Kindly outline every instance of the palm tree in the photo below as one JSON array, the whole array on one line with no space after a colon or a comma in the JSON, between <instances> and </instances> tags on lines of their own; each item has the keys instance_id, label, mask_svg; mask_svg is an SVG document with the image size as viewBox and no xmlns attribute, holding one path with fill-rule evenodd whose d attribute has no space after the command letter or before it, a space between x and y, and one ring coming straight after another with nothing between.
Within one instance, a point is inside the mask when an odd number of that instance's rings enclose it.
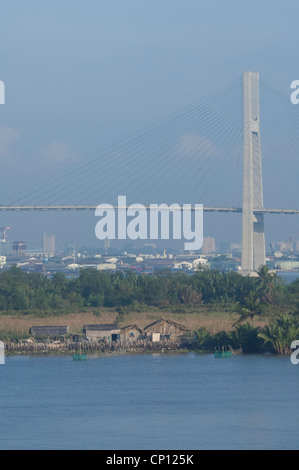
<instances>
[{"instance_id":1,"label":"palm tree","mask_svg":"<svg viewBox=\"0 0 299 470\"><path fill-rule=\"evenodd\" d=\"M195 332L195 336L197 348L200 350L203 350L207 342L207 341L211 340L211 336L207 329L203 327L196 331Z\"/></svg>"},{"instance_id":2,"label":"palm tree","mask_svg":"<svg viewBox=\"0 0 299 470\"><path fill-rule=\"evenodd\" d=\"M244 298L243 302L239 305L237 313L239 314L239 319L232 325L233 327L242 322L246 320L250 319L253 327L254 327L254 318L256 315L260 315L264 312L264 307L262 303L258 294L258 290L251 290L248 295Z\"/></svg>"},{"instance_id":3,"label":"palm tree","mask_svg":"<svg viewBox=\"0 0 299 470\"><path fill-rule=\"evenodd\" d=\"M261 292L261 296L263 301L266 303L272 303L273 301L273 297L275 293L277 290L277 277L276 273L271 273L270 269L269 267L265 265L261 265L257 271L258 277L258 285Z\"/></svg>"},{"instance_id":4,"label":"palm tree","mask_svg":"<svg viewBox=\"0 0 299 470\"><path fill-rule=\"evenodd\" d=\"M268 325L257 335L261 338L267 343L270 343L275 351L279 354L290 354L290 346L293 341L299 338L299 323L297 319L289 315L283 315L272 323L268 327Z\"/></svg>"},{"instance_id":5,"label":"palm tree","mask_svg":"<svg viewBox=\"0 0 299 470\"><path fill-rule=\"evenodd\" d=\"M258 335L260 329L252 326L248 323L237 326L236 330L232 331L231 334L232 341L236 348L242 348L243 353L255 353L259 352L263 341Z\"/></svg>"}]
</instances>

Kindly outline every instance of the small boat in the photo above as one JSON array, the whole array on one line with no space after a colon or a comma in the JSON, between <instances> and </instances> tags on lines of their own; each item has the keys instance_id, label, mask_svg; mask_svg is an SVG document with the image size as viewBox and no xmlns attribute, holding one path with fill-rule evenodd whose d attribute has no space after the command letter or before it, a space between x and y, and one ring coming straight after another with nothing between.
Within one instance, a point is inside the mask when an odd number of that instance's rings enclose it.
<instances>
[{"instance_id":1,"label":"small boat","mask_svg":"<svg viewBox=\"0 0 299 470\"><path fill-rule=\"evenodd\" d=\"M80 343L80 348L79 353L77 353L73 354L73 360L78 361L82 361L87 360L87 356L86 354L82 354L81 349L81 345Z\"/></svg>"},{"instance_id":2,"label":"small boat","mask_svg":"<svg viewBox=\"0 0 299 470\"><path fill-rule=\"evenodd\" d=\"M87 355L85 354L74 354L73 356L73 360L78 361L82 361L87 360Z\"/></svg>"},{"instance_id":3,"label":"small boat","mask_svg":"<svg viewBox=\"0 0 299 470\"><path fill-rule=\"evenodd\" d=\"M215 358L228 358L232 357L232 352L233 351L229 350L228 351L223 349L221 350L215 350L215 355L214 353Z\"/></svg>"}]
</instances>

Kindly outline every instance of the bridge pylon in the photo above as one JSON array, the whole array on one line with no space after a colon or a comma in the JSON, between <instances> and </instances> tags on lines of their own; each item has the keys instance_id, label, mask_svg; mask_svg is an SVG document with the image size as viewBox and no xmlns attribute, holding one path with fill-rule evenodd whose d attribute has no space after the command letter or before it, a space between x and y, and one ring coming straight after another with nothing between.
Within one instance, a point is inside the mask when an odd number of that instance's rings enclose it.
<instances>
[{"instance_id":1,"label":"bridge pylon","mask_svg":"<svg viewBox=\"0 0 299 470\"><path fill-rule=\"evenodd\" d=\"M260 131L259 90L259 73L250 72L244 72L243 79L244 120L243 174L243 194L242 217L242 274L246 275L254 272L262 265L266 265L264 224L264 215L261 211L263 207L262 161L261 154Z\"/></svg>"}]
</instances>

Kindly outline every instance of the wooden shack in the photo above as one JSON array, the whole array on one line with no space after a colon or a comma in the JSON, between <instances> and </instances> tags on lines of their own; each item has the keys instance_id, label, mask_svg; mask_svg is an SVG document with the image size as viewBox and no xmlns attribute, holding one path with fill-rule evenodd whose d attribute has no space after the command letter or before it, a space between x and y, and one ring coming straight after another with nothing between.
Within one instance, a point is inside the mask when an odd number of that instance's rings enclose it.
<instances>
[{"instance_id":1,"label":"wooden shack","mask_svg":"<svg viewBox=\"0 0 299 470\"><path fill-rule=\"evenodd\" d=\"M132 343L138 340L141 335L143 335L143 331L136 325L128 325L120 329L120 338L122 343Z\"/></svg>"},{"instance_id":2,"label":"wooden shack","mask_svg":"<svg viewBox=\"0 0 299 470\"><path fill-rule=\"evenodd\" d=\"M155 334L160 334L160 340L173 340L177 339L181 336L186 334L188 331L188 329L182 325L171 320L165 318L161 318L145 327L144 330L148 338L154 341L157 341L157 335Z\"/></svg>"},{"instance_id":3,"label":"wooden shack","mask_svg":"<svg viewBox=\"0 0 299 470\"><path fill-rule=\"evenodd\" d=\"M29 330L29 335L30 333L33 337L44 338L60 338L65 336L69 334L69 327L67 326L31 326Z\"/></svg>"},{"instance_id":4,"label":"wooden shack","mask_svg":"<svg viewBox=\"0 0 299 470\"><path fill-rule=\"evenodd\" d=\"M120 340L120 327L116 324L97 324L95 325L86 325L83 327L83 331L86 337L89 341L97 341L101 340L112 341L116 341Z\"/></svg>"}]
</instances>

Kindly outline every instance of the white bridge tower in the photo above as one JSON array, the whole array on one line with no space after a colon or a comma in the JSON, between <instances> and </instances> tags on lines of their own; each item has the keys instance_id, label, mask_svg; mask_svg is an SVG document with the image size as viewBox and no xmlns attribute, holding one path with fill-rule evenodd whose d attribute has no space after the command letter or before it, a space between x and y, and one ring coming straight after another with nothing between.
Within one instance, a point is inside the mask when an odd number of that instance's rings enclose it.
<instances>
[{"instance_id":1,"label":"white bridge tower","mask_svg":"<svg viewBox=\"0 0 299 470\"><path fill-rule=\"evenodd\" d=\"M260 266L266 264L265 253L264 214L260 211L263 207L262 161L261 156L260 133L259 94L259 73L245 72L243 79L244 107L244 152L243 175L243 194L242 217L242 273L245 275L257 270Z\"/></svg>"}]
</instances>

